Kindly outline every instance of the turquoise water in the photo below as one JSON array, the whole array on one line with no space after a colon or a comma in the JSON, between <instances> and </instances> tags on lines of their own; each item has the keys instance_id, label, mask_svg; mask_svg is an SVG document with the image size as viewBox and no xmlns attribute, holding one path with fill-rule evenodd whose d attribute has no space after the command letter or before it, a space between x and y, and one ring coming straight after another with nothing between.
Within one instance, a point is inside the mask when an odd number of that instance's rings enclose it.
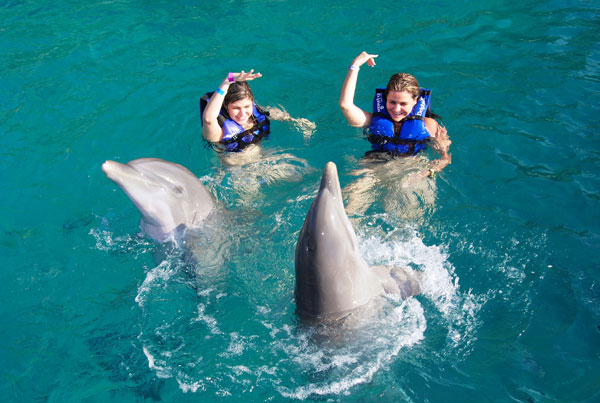
<instances>
[{"instance_id":1,"label":"turquoise water","mask_svg":"<svg viewBox=\"0 0 600 403\"><path fill-rule=\"evenodd\" d=\"M189 1L131 1L91 2L3 1L0 6L0 147L2 151L0 310L0 393L7 401L283 401L297 399L323 401L600 401L600 211L600 124L600 5L590 1L461 2L424 4L344 1L322 2L259 1L202 3ZM441 173L427 195L404 204L397 200L393 181L374 190L374 202L351 218L368 263L406 265L424 273L423 294L405 301L383 298L378 314L338 340L317 342L294 316L294 245L327 161L336 162L343 187L351 184L367 144L358 130L348 127L336 103L347 66L362 49L379 54L376 69L361 68L356 102L366 108L371 103L372 89L400 70L411 72L433 92L433 110L443 116L452 140L453 164ZM167 250L138 234L139 213L128 199L99 169L107 158L123 162L142 157L158 157L187 166L207 184L224 210L222 221L196 235L196 246L206 252L198 264L188 263L178 250ZM284 106L292 116L308 118L317 126L307 135L289 122L274 122L262 163L230 170L201 142L198 97L217 86L228 71L252 68L264 75L251 84L258 103Z\"/></svg>"}]
</instances>

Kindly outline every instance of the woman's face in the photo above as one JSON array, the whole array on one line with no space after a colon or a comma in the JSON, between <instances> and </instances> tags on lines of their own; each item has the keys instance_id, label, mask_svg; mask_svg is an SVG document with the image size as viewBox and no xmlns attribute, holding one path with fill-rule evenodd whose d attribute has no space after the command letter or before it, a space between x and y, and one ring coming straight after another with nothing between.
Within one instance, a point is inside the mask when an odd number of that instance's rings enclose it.
<instances>
[{"instance_id":1,"label":"woman's face","mask_svg":"<svg viewBox=\"0 0 600 403\"><path fill-rule=\"evenodd\" d=\"M386 108L391 117L393 121L398 122L407 116L411 112L417 101L408 91L404 90L402 91L389 91L387 97Z\"/></svg>"},{"instance_id":2,"label":"woman's face","mask_svg":"<svg viewBox=\"0 0 600 403\"><path fill-rule=\"evenodd\" d=\"M247 123L249 119L253 112L253 104L252 100L248 97L229 103L226 107L228 113L231 119L237 123L242 126Z\"/></svg>"}]
</instances>

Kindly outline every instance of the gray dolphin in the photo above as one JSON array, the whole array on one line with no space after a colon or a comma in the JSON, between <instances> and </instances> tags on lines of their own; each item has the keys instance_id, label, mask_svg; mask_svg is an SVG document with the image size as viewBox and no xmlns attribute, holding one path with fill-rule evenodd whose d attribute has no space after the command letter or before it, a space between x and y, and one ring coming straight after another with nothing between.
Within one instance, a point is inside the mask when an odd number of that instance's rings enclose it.
<instances>
[{"instance_id":1,"label":"gray dolphin","mask_svg":"<svg viewBox=\"0 0 600 403\"><path fill-rule=\"evenodd\" d=\"M141 213L140 227L147 235L160 242L168 240L176 229L197 227L202 223L215 207L212 197L197 177L186 168L178 164L155 158L140 158L124 164L114 161L106 161L102 166L104 173L124 191Z\"/></svg>"},{"instance_id":2,"label":"gray dolphin","mask_svg":"<svg viewBox=\"0 0 600 403\"><path fill-rule=\"evenodd\" d=\"M303 319L314 320L335 320L368 303L374 298L384 293L395 293L404 298L420 293L418 280L413 272L396 267L379 266L369 267L360 255L357 238L344 209L341 190L336 165L332 162L328 162L324 170L319 191L308 212L297 242L295 254L295 269L296 275L295 296L298 315Z\"/></svg>"}]
</instances>

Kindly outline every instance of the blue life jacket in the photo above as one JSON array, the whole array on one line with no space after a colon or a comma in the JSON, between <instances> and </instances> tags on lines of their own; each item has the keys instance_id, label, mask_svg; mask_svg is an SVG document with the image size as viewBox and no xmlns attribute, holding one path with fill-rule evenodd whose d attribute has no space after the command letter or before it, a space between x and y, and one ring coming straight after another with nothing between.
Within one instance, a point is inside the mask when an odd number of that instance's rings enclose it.
<instances>
[{"instance_id":1,"label":"blue life jacket","mask_svg":"<svg viewBox=\"0 0 600 403\"><path fill-rule=\"evenodd\" d=\"M246 147L259 141L270 133L270 122L268 118L269 113L253 103L253 118L255 123L250 129L246 129L230 118L225 108L222 108L217 119L217 120L223 131L223 137L217 144L221 146L214 149L218 151L240 152ZM203 112L210 98L214 92L207 92L200 100L200 108L201 124Z\"/></svg>"},{"instance_id":2,"label":"blue life jacket","mask_svg":"<svg viewBox=\"0 0 600 403\"><path fill-rule=\"evenodd\" d=\"M365 129L368 141L372 143L372 149L376 151L384 151L389 152L395 155L415 155L427 147L426 143L430 136L427 130L424 118L431 116L430 105L431 91L426 89L421 88L417 102L408 116L401 120L402 125L399 133L394 135L394 123L389 113L386 108L385 88L377 88L373 102L373 115L369 127Z\"/></svg>"}]
</instances>

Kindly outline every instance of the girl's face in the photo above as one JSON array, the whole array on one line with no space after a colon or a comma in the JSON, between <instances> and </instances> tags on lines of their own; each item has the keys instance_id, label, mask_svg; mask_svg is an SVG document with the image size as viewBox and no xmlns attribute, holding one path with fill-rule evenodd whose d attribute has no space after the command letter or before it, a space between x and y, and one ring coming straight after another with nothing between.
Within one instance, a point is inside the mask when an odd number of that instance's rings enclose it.
<instances>
[{"instance_id":1,"label":"girl's face","mask_svg":"<svg viewBox=\"0 0 600 403\"><path fill-rule=\"evenodd\" d=\"M247 97L231 103L226 106L227 111L231 119L243 127L248 121L253 112L253 104L252 100L248 97Z\"/></svg>"},{"instance_id":2,"label":"girl's face","mask_svg":"<svg viewBox=\"0 0 600 403\"><path fill-rule=\"evenodd\" d=\"M386 108L390 115L393 121L398 122L410 114L417 101L408 91L404 90L402 91L389 91L388 96L387 94Z\"/></svg>"}]
</instances>

